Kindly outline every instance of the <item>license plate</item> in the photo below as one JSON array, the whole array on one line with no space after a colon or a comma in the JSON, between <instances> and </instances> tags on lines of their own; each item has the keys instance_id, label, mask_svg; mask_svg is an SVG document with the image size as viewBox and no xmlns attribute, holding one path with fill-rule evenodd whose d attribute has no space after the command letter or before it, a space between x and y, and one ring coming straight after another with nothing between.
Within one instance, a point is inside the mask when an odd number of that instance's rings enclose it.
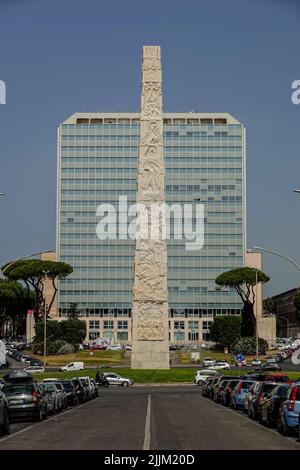
<instances>
[{"instance_id":1,"label":"license plate","mask_svg":"<svg viewBox=\"0 0 300 470\"><path fill-rule=\"evenodd\" d=\"M16 405L23 404L24 402L24 400L10 400L9 403L11 405Z\"/></svg>"}]
</instances>

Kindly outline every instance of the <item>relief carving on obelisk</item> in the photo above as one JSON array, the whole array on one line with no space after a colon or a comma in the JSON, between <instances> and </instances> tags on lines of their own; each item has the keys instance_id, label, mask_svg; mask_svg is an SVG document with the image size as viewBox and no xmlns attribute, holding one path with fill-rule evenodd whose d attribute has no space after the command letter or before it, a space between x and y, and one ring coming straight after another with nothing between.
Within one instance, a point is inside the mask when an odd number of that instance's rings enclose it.
<instances>
[{"instance_id":1,"label":"relief carving on obelisk","mask_svg":"<svg viewBox=\"0 0 300 470\"><path fill-rule=\"evenodd\" d=\"M159 236L152 238L151 231L152 218L151 213L153 205L162 204L165 199L164 176L163 129L161 69L160 52L160 46L144 46L143 51L141 108L140 119L140 142L137 187L137 203L145 205L148 218L146 222L149 230L146 237L147 230L142 232L145 236L136 238L136 246L134 272L133 303L133 363L134 359L134 341L140 342L147 341L165 341L164 346L159 348L159 353L163 352L164 361L163 366L168 367L167 355L168 347L168 302L167 279L167 261L166 242L162 237L163 214L159 216L154 222L158 229Z\"/></svg>"}]
</instances>

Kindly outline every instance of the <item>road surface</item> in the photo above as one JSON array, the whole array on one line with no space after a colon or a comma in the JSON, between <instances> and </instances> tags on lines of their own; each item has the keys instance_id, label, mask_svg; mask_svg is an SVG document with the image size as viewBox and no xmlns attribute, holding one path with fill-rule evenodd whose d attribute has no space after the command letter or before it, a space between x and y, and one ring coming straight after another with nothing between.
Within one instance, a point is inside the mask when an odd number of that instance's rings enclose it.
<instances>
[{"instance_id":1,"label":"road surface","mask_svg":"<svg viewBox=\"0 0 300 470\"><path fill-rule=\"evenodd\" d=\"M49 450L71 449L88 450L100 449L111 450L190 450L229 449L240 450L263 449L275 450L279 449L292 450L300 450L300 444L296 437L286 438L278 433L250 420L242 413L225 408L201 396L199 387L189 386L134 386L129 388L111 387L100 391L99 398L77 407L70 408L65 412L54 416L41 423L12 423L12 434L0 439L0 451L6 449L34 450L38 449Z\"/></svg>"}]
</instances>

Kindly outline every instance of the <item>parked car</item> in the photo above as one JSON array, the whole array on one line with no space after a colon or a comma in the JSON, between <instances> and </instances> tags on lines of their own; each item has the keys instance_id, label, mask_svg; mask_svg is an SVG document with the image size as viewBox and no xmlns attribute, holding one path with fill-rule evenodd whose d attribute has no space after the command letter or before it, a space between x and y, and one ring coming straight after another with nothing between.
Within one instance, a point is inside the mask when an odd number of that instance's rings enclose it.
<instances>
[{"instance_id":1,"label":"parked car","mask_svg":"<svg viewBox=\"0 0 300 470\"><path fill-rule=\"evenodd\" d=\"M280 384L275 387L271 393L270 397L261 400L260 405L260 422L265 423L270 427L275 426L281 418L280 415L280 408L282 404L286 399L290 386L289 384Z\"/></svg>"},{"instance_id":2,"label":"parked car","mask_svg":"<svg viewBox=\"0 0 300 470\"><path fill-rule=\"evenodd\" d=\"M30 373L43 373L45 372L45 368L42 366L29 366L25 368L24 371Z\"/></svg>"},{"instance_id":3,"label":"parked car","mask_svg":"<svg viewBox=\"0 0 300 470\"><path fill-rule=\"evenodd\" d=\"M104 375L107 379L109 383L109 385L119 385L127 387L127 386L132 385L133 385L133 381L131 379L123 377L118 374L113 373L109 372L110 373L104 373Z\"/></svg>"},{"instance_id":4,"label":"parked car","mask_svg":"<svg viewBox=\"0 0 300 470\"><path fill-rule=\"evenodd\" d=\"M213 399L214 395L214 391L215 387L219 382L219 378L217 377L215 377L213 381L211 383L208 390L208 398Z\"/></svg>"},{"instance_id":5,"label":"parked car","mask_svg":"<svg viewBox=\"0 0 300 470\"><path fill-rule=\"evenodd\" d=\"M58 389L55 382L47 381L43 381L42 386L43 384L43 389L45 390L46 394L51 395L52 398L54 402L54 408L52 411L53 414L57 412L62 411L64 407L63 402L63 397L59 390Z\"/></svg>"},{"instance_id":6,"label":"parked car","mask_svg":"<svg viewBox=\"0 0 300 470\"><path fill-rule=\"evenodd\" d=\"M204 370L206 369L202 370L198 370L196 373L194 381L198 386L203 385L208 377L220 377L220 376L219 372L212 370L208 369Z\"/></svg>"},{"instance_id":7,"label":"parked car","mask_svg":"<svg viewBox=\"0 0 300 470\"><path fill-rule=\"evenodd\" d=\"M9 412L8 403L6 398L4 394L0 390L0 435L5 435L10 433L10 425Z\"/></svg>"},{"instance_id":8,"label":"parked car","mask_svg":"<svg viewBox=\"0 0 300 470\"><path fill-rule=\"evenodd\" d=\"M205 357L203 361L203 367L210 367L215 365L216 362L217 361L209 357Z\"/></svg>"},{"instance_id":9,"label":"parked car","mask_svg":"<svg viewBox=\"0 0 300 470\"><path fill-rule=\"evenodd\" d=\"M209 395L210 387L213 383L215 381L216 383L217 378L215 377L208 377L204 383L202 387L201 392L203 397L208 397Z\"/></svg>"},{"instance_id":10,"label":"parked car","mask_svg":"<svg viewBox=\"0 0 300 470\"><path fill-rule=\"evenodd\" d=\"M88 376L84 376L86 377L78 377L81 381L86 390L86 395L88 400L91 400L93 397L94 399L94 390L93 386L91 382L91 378Z\"/></svg>"},{"instance_id":11,"label":"parked car","mask_svg":"<svg viewBox=\"0 0 300 470\"><path fill-rule=\"evenodd\" d=\"M71 380L64 380L61 382L63 386L66 393L67 404L71 406L77 405L79 402L79 400L77 394L76 388L72 382Z\"/></svg>"},{"instance_id":12,"label":"parked car","mask_svg":"<svg viewBox=\"0 0 300 470\"><path fill-rule=\"evenodd\" d=\"M32 378L31 374L24 372L17 371L8 375L6 382L2 390L7 400L9 411L9 417L11 421L17 419L21 418L42 420L47 418L47 401L42 389L38 385Z\"/></svg>"},{"instance_id":13,"label":"parked car","mask_svg":"<svg viewBox=\"0 0 300 470\"><path fill-rule=\"evenodd\" d=\"M276 358L273 356L271 356L267 358L266 361L267 364L275 364L276 362Z\"/></svg>"},{"instance_id":14,"label":"parked car","mask_svg":"<svg viewBox=\"0 0 300 470\"><path fill-rule=\"evenodd\" d=\"M110 346L109 346L105 349L110 350L121 350L123 349L121 345L112 345Z\"/></svg>"},{"instance_id":15,"label":"parked car","mask_svg":"<svg viewBox=\"0 0 300 470\"><path fill-rule=\"evenodd\" d=\"M271 393L277 384L276 382L257 382L254 387L250 387L248 395L248 406L247 404L248 415L251 419L255 420L259 419L260 407L260 402L266 398L270 397Z\"/></svg>"},{"instance_id":16,"label":"parked car","mask_svg":"<svg viewBox=\"0 0 300 470\"><path fill-rule=\"evenodd\" d=\"M39 386L40 388L43 392L45 396L45 398L47 402L47 413L50 414L55 414L56 410L56 402L54 394L50 393L52 392L48 390L44 383L40 383Z\"/></svg>"},{"instance_id":17,"label":"parked car","mask_svg":"<svg viewBox=\"0 0 300 470\"><path fill-rule=\"evenodd\" d=\"M79 403L83 403L87 401L88 401L88 392L87 388L84 383L80 378L76 377L77 378L72 378L71 381L75 387Z\"/></svg>"},{"instance_id":18,"label":"parked car","mask_svg":"<svg viewBox=\"0 0 300 470\"><path fill-rule=\"evenodd\" d=\"M240 379L229 379L229 380L225 388L222 392L221 397L221 403L225 406L229 406L231 402L231 394L236 385L240 382Z\"/></svg>"},{"instance_id":19,"label":"parked car","mask_svg":"<svg viewBox=\"0 0 300 470\"><path fill-rule=\"evenodd\" d=\"M91 379L91 383L94 389L93 396L95 398L97 398L99 395L98 387L94 379Z\"/></svg>"},{"instance_id":20,"label":"parked car","mask_svg":"<svg viewBox=\"0 0 300 470\"><path fill-rule=\"evenodd\" d=\"M281 367L277 364L275 363L271 364L267 363L268 364L264 364L258 369L255 370L262 371L281 371Z\"/></svg>"},{"instance_id":21,"label":"parked car","mask_svg":"<svg viewBox=\"0 0 300 470\"><path fill-rule=\"evenodd\" d=\"M283 403L280 410L281 421L278 422L279 426L278 427L283 434L287 436L292 434L292 432L298 431L299 420L300 406L300 381L291 386L288 392L287 399Z\"/></svg>"},{"instance_id":22,"label":"parked car","mask_svg":"<svg viewBox=\"0 0 300 470\"><path fill-rule=\"evenodd\" d=\"M213 367L214 370L229 370L230 368L230 366L228 362L226 361L216 361L215 365Z\"/></svg>"},{"instance_id":23,"label":"parked car","mask_svg":"<svg viewBox=\"0 0 300 470\"><path fill-rule=\"evenodd\" d=\"M213 399L216 403L220 403L222 398L222 393L225 389L226 386L229 381L229 378L221 380L218 384L216 384L213 389L214 390L214 394Z\"/></svg>"},{"instance_id":24,"label":"parked car","mask_svg":"<svg viewBox=\"0 0 300 470\"><path fill-rule=\"evenodd\" d=\"M55 384L59 394L61 395L62 399L63 410L64 409L66 409L68 405L67 400L67 394L62 383L63 382L58 381L53 383Z\"/></svg>"},{"instance_id":25,"label":"parked car","mask_svg":"<svg viewBox=\"0 0 300 470\"><path fill-rule=\"evenodd\" d=\"M254 358L251 363L253 367L260 367L262 365L262 361L258 358Z\"/></svg>"},{"instance_id":26,"label":"parked car","mask_svg":"<svg viewBox=\"0 0 300 470\"><path fill-rule=\"evenodd\" d=\"M84 362L76 361L75 361L68 364L67 365L60 368L60 371L71 371L84 370Z\"/></svg>"},{"instance_id":27,"label":"parked car","mask_svg":"<svg viewBox=\"0 0 300 470\"><path fill-rule=\"evenodd\" d=\"M254 382L253 380L240 380L232 391L231 395L230 406L234 409L244 409L244 407L245 397Z\"/></svg>"}]
</instances>

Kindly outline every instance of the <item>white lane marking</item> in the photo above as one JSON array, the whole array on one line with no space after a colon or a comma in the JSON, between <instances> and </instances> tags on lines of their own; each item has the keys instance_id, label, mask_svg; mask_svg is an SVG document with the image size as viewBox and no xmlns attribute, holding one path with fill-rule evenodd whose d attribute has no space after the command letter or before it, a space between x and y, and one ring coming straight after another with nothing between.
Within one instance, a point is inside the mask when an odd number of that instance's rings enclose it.
<instances>
[{"instance_id":1,"label":"white lane marking","mask_svg":"<svg viewBox=\"0 0 300 470\"><path fill-rule=\"evenodd\" d=\"M59 420L59 418L76 411L92 402L89 401L64 412L58 415L54 415L53 417L49 418L48 418L44 421L39 422L31 425L27 427L9 435L3 438L0 438L0 444L5 441L25 432L28 431L33 428L42 424L46 424L53 420ZM97 398L94 400L93 401L97 400Z\"/></svg>"},{"instance_id":2,"label":"white lane marking","mask_svg":"<svg viewBox=\"0 0 300 470\"><path fill-rule=\"evenodd\" d=\"M145 434L143 446L143 450L150 450L150 433L151 427L150 429L151 415L151 396L149 393L148 397L147 412L146 416L145 429Z\"/></svg>"}]
</instances>

